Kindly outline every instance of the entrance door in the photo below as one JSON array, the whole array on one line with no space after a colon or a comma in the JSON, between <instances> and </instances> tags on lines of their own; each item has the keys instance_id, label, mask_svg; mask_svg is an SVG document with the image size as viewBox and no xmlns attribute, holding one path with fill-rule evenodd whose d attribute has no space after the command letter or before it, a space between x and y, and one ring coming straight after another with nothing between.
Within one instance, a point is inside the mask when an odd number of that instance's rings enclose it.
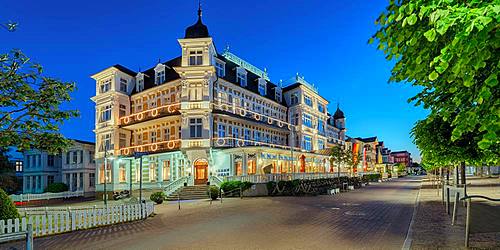
<instances>
[{"instance_id":1,"label":"entrance door","mask_svg":"<svg viewBox=\"0 0 500 250\"><path fill-rule=\"evenodd\" d=\"M207 183L208 179L208 162L205 160L198 160L194 163L195 177L194 184L197 185L203 185Z\"/></svg>"}]
</instances>

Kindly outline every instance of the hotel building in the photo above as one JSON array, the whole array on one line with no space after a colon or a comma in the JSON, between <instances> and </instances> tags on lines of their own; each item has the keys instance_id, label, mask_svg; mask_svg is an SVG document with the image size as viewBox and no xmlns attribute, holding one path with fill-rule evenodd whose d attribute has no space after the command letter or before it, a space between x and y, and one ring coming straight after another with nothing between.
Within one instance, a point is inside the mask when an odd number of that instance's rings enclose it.
<instances>
[{"instance_id":1,"label":"hotel building","mask_svg":"<svg viewBox=\"0 0 500 250\"><path fill-rule=\"evenodd\" d=\"M95 126L97 179L96 191L103 193L105 184L108 192L137 188L142 175L143 188L159 189L181 182L191 185L206 185L210 180L217 181L227 178L275 173L326 173L338 170L330 167L326 148L338 145L345 145L345 116L338 107L333 116L328 113L328 100L321 96L317 89L298 74L289 81L276 83L272 82L266 70L261 70L229 51L217 51L207 27L202 23L200 8L197 22L185 30L185 37L178 39L180 55L170 60L158 63L148 70L136 72L120 65L114 65L91 76L96 82L96 95L91 98L96 104L96 122ZM140 159L133 157L136 152L148 153Z\"/></svg>"}]
</instances>

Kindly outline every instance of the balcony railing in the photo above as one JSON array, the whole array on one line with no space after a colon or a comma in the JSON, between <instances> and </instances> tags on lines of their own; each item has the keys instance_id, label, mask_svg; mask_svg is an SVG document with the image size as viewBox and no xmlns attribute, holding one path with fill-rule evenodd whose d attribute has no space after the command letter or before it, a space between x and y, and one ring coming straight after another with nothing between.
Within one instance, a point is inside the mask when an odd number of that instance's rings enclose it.
<instances>
[{"instance_id":1,"label":"balcony railing","mask_svg":"<svg viewBox=\"0 0 500 250\"><path fill-rule=\"evenodd\" d=\"M227 181L237 180L242 181L246 181L254 183L266 183L270 181L285 181L299 179L306 179L310 180L314 179L335 178L339 177L339 172L334 172L332 173L285 173L263 174L255 175L233 176L229 176L225 177L226 182ZM348 172L340 172L340 176L348 176Z\"/></svg>"},{"instance_id":2,"label":"balcony railing","mask_svg":"<svg viewBox=\"0 0 500 250\"><path fill-rule=\"evenodd\" d=\"M289 131L293 125L289 123L271 116L261 114L243 107L237 106L235 103L231 104L221 100L222 99L215 99L214 108L220 110L221 110L245 117L253 119L260 122L264 122L270 125L274 125L281 128L287 128Z\"/></svg>"},{"instance_id":3,"label":"balcony railing","mask_svg":"<svg viewBox=\"0 0 500 250\"><path fill-rule=\"evenodd\" d=\"M157 152L161 152L173 150L180 148L181 142L180 138L175 140L162 141L158 142L152 143L134 146L123 148L120 149L120 155L130 155L134 153L135 152L147 152L152 153Z\"/></svg>"},{"instance_id":4,"label":"balcony railing","mask_svg":"<svg viewBox=\"0 0 500 250\"><path fill-rule=\"evenodd\" d=\"M277 148L290 150L292 148L291 147L279 144L262 142L258 141L248 140L240 138L226 137L220 137L216 138L213 138L213 146L216 147L235 147L256 146L264 146L273 148ZM302 149L294 147L295 152L296 151L302 151Z\"/></svg>"},{"instance_id":5,"label":"balcony railing","mask_svg":"<svg viewBox=\"0 0 500 250\"><path fill-rule=\"evenodd\" d=\"M126 116L120 117L120 121L119 125L128 125L139 122L147 120L154 118L157 118L165 115L174 114L178 112L180 108L180 103L172 103L174 104L165 105L155 108L139 112Z\"/></svg>"}]
</instances>

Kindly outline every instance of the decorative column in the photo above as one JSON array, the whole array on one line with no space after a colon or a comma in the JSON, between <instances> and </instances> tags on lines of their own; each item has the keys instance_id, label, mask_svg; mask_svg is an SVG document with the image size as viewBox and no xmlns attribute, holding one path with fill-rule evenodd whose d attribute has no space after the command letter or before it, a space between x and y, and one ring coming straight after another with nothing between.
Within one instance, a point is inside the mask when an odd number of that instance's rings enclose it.
<instances>
[{"instance_id":1,"label":"decorative column","mask_svg":"<svg viewBox=\"0 0 500 250\"><path fill-rule=\"evenodd\" d=\"M77 173L77 186L75 191L79 191L80 189L80 177L81 173Z\"/></svg>"}]
</instances>

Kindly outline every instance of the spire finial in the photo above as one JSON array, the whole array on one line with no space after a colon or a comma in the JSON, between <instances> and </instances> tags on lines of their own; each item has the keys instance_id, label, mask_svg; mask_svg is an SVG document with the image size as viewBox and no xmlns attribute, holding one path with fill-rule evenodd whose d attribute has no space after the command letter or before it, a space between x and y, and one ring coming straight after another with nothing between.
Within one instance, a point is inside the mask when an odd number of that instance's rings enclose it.
<instances>
[{"instance_id":1,"label":"spire finial","mask_svg":"<svg viewBox=\"0 0 500 250\"><path fill-rule=\"evenodd\" d=\"M339 109L339 101L337 101L337 109Z\"/></svg>"},{"instance_id":2,"label":"spire finial","mask_svg":"<svg viewBox=\"0 0 500 250\"><path fill-rule=\"evenodd\" d=\"M199 18L201 19L202 15L201 0L199 0L199 4L198 13Z\"/></svg>"}]
</instances>

